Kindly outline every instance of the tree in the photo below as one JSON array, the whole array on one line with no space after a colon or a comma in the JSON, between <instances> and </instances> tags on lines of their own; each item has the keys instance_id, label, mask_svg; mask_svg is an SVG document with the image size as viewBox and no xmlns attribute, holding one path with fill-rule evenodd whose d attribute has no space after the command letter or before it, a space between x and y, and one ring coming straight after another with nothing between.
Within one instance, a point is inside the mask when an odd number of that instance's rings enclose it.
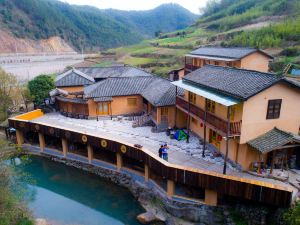
<instances>
[{"instance_id":1,"label":"tree","mask_svg":"<svg viewBox=\"0 0 300 225\"><path fill-rule=\"evenodd\" d=\"M17 80L15 76L11 74L6 73L5 71L0 68L0 103L1 101L0 108L0 121L3 120L5 120L7 117L7 113L9 109L13 104L13 89L15 86L17 82Z\"/></svg>"},{"instance_id":2,"label":"tree","mask_svg":"<svg viewBox=\"0 0 300 225\"><path fill-rule=\"evenodd\" d=\"M29 90L27 87L22 87L20 91L21 96L27 112L28 112L28 103L29 105L32 101L33 102L34 99Z\"/></svg>"},{"instance_id":3,"label":"tree","mask_svg":"<svg viewBox=\"0 0 300 225\"><path fill-rule=\"evenodd\" d=\"M35 104L39 105L43 103L44 99L48 97L51 90L55 88L54 80L49 76L45 75L39 75L32 80L28 82L28 88L30 92L30 94L33 98Z\"/></svg>"},{"instance_id":4,"label":"tree","mask_svg":"<svg viewBox=\"0 0 300 225\"><path fill-rule=\"evenodd\" d=\"M290 225L296 225L300 224L300 202L296 202L295 206L292 208L287 211L289 212L286 212L283 216L283 217L285 224Z\"/></svg>"}]
</instances>

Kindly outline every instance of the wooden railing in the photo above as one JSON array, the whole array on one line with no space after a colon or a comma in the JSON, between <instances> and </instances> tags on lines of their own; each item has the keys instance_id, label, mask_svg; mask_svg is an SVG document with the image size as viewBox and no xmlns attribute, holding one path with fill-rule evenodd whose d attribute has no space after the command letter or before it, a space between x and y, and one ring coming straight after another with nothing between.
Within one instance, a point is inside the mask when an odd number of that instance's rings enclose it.
<instances>
[{"instance_id":1,"label":"wooden railing","mask_svg":"<svg viewBox=\"0 0 300 225\"><path fill-rule=\"evenodd\" d=\"M191 103L190 104L183 98L177 95L176 100L176 105L183 109L188 113L189 112L202 120L204 120L205 116L205 110ZM227 121L223 119L218 117L210 112L206 112L206 120L207 124L220 131L224 134L226 134L227 130ZM241 122L231 122L230 125L230 130L229 135L240 135L241 126Z\"/></svg>"},{"instance_id":2,"label":"wooden railing","mask_svg":"<svg viewBox=\"0 0 300 225\"><path fill-rule=\"evenodd\" d=\"M201 68L199 66L195 66L191 64L185 64L185 70L192 71L197 70L195 69Z\"/></svg>"}]
</instances>

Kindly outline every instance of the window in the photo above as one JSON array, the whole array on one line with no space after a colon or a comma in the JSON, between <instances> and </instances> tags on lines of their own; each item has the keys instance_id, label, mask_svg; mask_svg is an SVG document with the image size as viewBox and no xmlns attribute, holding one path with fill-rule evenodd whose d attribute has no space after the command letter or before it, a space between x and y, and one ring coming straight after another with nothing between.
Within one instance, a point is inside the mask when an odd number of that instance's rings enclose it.
<instances>
[{"instance_id":1,"label":"window","mask_svg":"<svg viewBox=\"0 0 300 225\"><path fill-rule=\"evenodd\" d=\"M212 113L215 113L215 102L211 100L207 99L206 100L206 110Z\"/></svg>"},{"instance_id":2,"label":"window","mask_svg":"<svg viewBox=\"0 0 300 225\"><path fill-rule=\"evenodd\" d=\"M193 104L196 104L196 94L189 92L189 102Z\"/></svg>"},{"instance_id":3,"label":"window","mask_svg":"<svg viewBox=\"0 0 300 225\"><path fill-rule=\"evenodd\" d=\"M266 119L276 119L280 117L280 113L281 107L282 99L277 99L273 100L269 100L268 104L267 115Z\"/></svg>"},{"instance_id":4,"label":"window","mask_svg":"<svg viewBox=\"0 0 300 225\"><path fill-rule=\"evenodd\" d=\"M131 107L137 106L137 98L127 98L127 102L128 106L132 106Z\"/></svg>"},{"instance_id":5,"label":"window","mask_svg":"<svg viewBox=\"0 0 300 225\"><path fill-rule=\"evenodd\" d=\"M109 111L109 103L105 102L101 102L99 103L98 104L98 110L97 114L100 115L108 115Z\"/></svg>"}]
</instances>

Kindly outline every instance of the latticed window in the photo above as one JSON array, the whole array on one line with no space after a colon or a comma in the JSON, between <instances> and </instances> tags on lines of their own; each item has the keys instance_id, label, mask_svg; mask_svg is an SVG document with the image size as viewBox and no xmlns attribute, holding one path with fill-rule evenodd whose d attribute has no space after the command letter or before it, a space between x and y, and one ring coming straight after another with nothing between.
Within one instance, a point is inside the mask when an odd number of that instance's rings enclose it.
<instances>
[{"instance_id":1,"label":"latticed window","mask_svg":"<svg viewBox=\"0 0 300 225\"><path fill-rule=\"evenodd\" d=\"M196 104L196 94L189 92L189 99L190 103L195 104Z\"/></svg>"},{"instance_id":2,"label":"latticed window","mask_svg":"<svg viewBox=\"0 0 300 225\"><path fill-rule=\"evenodd\" d=\"M215 107L216 103L214 101L207 99L206 100L206 110L212 113L215 113Z\"/></svg>"},{"instance_id":3,"label":"latticed window","mask_svg":"<svg viewBox=\"0 0 300 225\"><path fill-rule=\"evenodd\" d=\"M277 99L273 100L269 100L268 104L267 115L266 119L276 119L280 117L280 113L281 107L282 99Z\"/></svg>"},{"instance_id":4,"label":"latticed window","mask_svg":"<svg viewBox=\"0 0 300 225\"><path fill-rule=\"evenodd\" d=\"M136 106L137 106L137 98L127 98L127 102L128 106L133 106L131 107Z\"/></svg>"}]
</instances>

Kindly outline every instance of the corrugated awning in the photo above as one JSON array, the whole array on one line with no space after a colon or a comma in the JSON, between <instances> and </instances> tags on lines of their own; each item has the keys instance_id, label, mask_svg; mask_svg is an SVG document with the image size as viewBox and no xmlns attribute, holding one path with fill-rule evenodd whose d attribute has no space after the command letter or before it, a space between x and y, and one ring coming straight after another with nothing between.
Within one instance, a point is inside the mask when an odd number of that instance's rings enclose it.
<instances>
[{"instance_id":1,"label":"corrugated awning","mask_svg":"<svg viewBox=\"0 0 300 225\"><path fill-rule=\"evenodd\" d=\"M198 86L193 85L182 81L183 80L179 80L179 81L172 82L173 85L180 87L186 90L196 94L205 98L209 99L225 106L230 106L238 104L240 101L233 98L205 89Z\"/></svg>"}]
</instances>

